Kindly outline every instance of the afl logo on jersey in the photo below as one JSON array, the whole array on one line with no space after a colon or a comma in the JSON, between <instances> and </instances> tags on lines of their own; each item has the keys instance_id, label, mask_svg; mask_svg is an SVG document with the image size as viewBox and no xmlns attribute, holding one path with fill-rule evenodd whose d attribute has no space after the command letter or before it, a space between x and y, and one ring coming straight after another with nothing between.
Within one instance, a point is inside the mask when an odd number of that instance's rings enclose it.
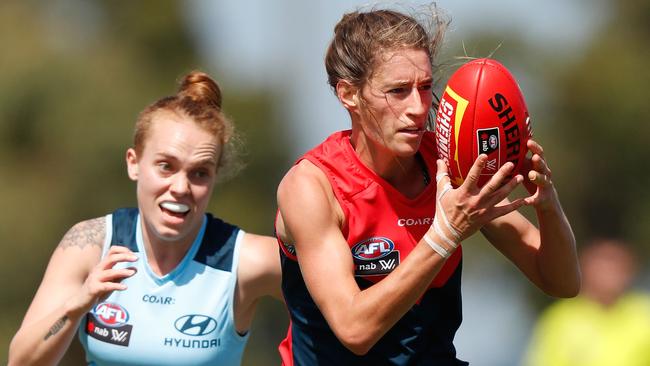
<instances>
[{"instance_id":1,"label":"afl logo on jersey","mask_svg":"<svg viewBox=\"0 0 650 366\"><path fill-rule=\"evenodd\" d=\"M371 237L373 238L366 239L354 245L351 250L354 258L366 261L375 260L386 256L394 250L394 243L390 239L383 237Z\"/></svg>"},{"instance_id":2,"label":"afl logo on jersey","mask_svg":"<svg viewBox=\"0 0 650 366\"><path fill-rule=\"evenodd\" d=\"M98 321L107 326L113 327L117 327L127 323L129 318L129 315L125 308L116 303L104 302L95 306L93 313Z\"/></svg>"}]
</instances>

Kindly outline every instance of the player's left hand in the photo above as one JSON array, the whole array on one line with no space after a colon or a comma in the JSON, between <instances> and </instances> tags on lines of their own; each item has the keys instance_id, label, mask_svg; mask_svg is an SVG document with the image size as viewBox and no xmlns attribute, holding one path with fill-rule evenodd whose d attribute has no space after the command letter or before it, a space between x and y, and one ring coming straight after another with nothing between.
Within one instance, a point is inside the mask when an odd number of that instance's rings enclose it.
<instances>
[{"instance_id":1,"label":"player's left hand","mask_svg":"<svg viewBox=\"0 0 650 366\"><path fill-rule=\"evenodd\" d=\"M524 181L524 185L531 195L525 198L526 204L534 206L539 209L552 206L557 196L552 181L552 173L544 157L544 152L542 146L532 139L528 139L527 146L532 155L526 158L524 165L523 172L527 172L526 177Z\"/></svg>"}]
</instances>

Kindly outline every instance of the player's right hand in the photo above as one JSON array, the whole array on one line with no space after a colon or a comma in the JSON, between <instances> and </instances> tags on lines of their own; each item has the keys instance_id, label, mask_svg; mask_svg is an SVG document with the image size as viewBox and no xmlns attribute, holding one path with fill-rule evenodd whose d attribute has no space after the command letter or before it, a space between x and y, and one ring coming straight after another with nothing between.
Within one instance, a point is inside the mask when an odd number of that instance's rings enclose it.
<instances>
[{"instance_id":1,"label":"player's right hand","mask_svg":"<svg viewBox=\"0 0 650 366\"><path fill-rule=\"evenodd\" d=\"M113 245L109 250L104 257L89 273L78 294L73 300L72 308L76 309L82 313L90 311L96 304L109 296L114 291L121 291L126 289L127 285L122 283L123 280L134 275L137 271L135 267L119 268L113 268L118 262L134 262L139 259L132 251L123 246Z\"/></svg>"},{"instance_id":2,"label":"player's right hand","mask_svg":"<svg viewBox=\"0 0 650 366\"><path fill-rule=\"evenodd\" d=\"M487 155L481 154L474 163L462 185L454 190L451 185L446 164L441 160L437 160L437 175L441 178L437 181L438 201L436 209L436 217L446 215L448 221L456 235L448 235L454 238L459 242L471 236L484 225L497 217L502 216L517 209L526 203L523 199L519 199L499 205L515 188L519 184L523 182L523 177L518 174L508 179L515 165L509 162L503 165L483 187L478 186L480 172L484 169L487 159Z\"/></svg>"}]
</instances>

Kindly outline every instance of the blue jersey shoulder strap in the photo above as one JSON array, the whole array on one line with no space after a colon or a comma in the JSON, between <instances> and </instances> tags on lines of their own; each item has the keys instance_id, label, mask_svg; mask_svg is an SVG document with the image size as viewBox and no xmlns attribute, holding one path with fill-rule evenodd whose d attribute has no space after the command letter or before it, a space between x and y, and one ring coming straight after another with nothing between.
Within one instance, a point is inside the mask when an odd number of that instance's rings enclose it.
<instances>
[{"instance_id":1,"label":"blue jersey shoulder strap","mask_svg":"<svg viewBox=\"0 0 650 366\"><path fill-rule=\"evenodd\" d=\"M194 258L195 261L204 264L213 268L225 271L231 271L232 267L236 241L239 228L214 217L208 213L208 222L202 244Z\"/></svg>"},{"instance_id":2,"label":"blue jersey shoulder strap","mask_svg":"<svg viewBox=\"0 0 650 366\"><path fill-rule=\"evenodd\" d=\"M111 245L117 245L124 246L134 252L138 252L138 249L136 241L136 225L139 212L138 208L121 208L113 211Z\"/></svg>"}]
</instances>

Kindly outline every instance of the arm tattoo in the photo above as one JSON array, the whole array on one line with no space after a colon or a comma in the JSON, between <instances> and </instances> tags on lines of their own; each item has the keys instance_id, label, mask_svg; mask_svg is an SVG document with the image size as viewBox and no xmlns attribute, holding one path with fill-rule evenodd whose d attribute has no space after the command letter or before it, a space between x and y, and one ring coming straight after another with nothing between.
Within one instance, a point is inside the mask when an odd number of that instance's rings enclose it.
<instances>
[{"instance_id":1,"label":"arm tattoo","mask_svg":"<svg viewBox=\"0 0 650 366\"><path fill-rule=\"evenodd\" d=\"M63 249L70 247L76 246L82 249L87 246L93 245L101 247L103 244L106 228L105 217L100 217L98 218L92 219L81 222L73 226L64 236L59 245Z\"/></svg>"},{"instance_id":2,"label":"arm tattoo","mask_svg":"<svg viewBox=\"0 0 650 366\"><path fill-rule=\"evenodd\" d=\"M46 340L60 331L63 327L67 321L69 319L67 315L65 315L55 322L49 330L47 334L45 335L44 340Z\"/></svg>"}]
</instances>

